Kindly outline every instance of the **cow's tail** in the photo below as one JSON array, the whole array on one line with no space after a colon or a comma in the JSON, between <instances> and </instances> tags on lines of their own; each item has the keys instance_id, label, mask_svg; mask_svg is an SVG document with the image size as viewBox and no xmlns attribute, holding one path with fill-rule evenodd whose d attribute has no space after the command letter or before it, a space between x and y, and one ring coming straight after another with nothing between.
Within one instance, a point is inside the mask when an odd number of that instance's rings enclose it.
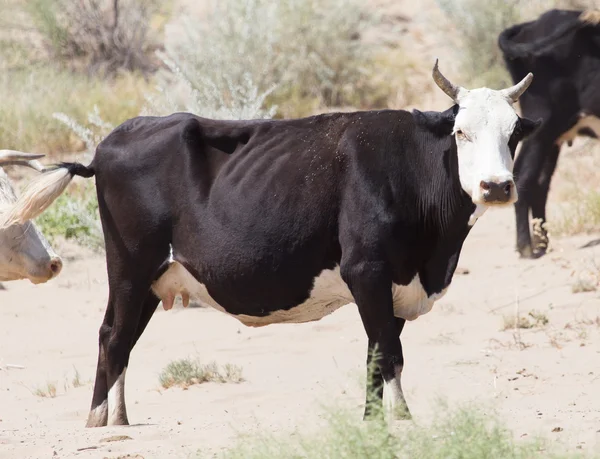
<instances>
[{"instance_id":1,"label":"cow's tail","mask_svg":"<svg viewBox=\"0 0 600 459\"><path fill-rule=\"evenodd\" d=\"M39 176L32 180L20 195L15 203L1 216L0 223L0 229L5 228L14 224L22 224L29 220L33 219L39 215L45 210L61 195L75 175L87 178L94 176L95 172L92 166L85 166L79 163L60 163L50 167Z\"/></svg>"}]
</instances>

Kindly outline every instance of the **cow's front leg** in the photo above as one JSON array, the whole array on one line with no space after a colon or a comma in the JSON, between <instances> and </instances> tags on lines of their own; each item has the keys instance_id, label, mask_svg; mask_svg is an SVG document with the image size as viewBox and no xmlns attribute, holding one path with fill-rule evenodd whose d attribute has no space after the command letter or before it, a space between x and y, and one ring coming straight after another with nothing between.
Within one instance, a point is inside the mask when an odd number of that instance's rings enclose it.
<instances>
[{"instance_id":1,"label":"cow's front leg","mask_svg":"<svg viewBox=\"0 0 600 459\"><path fill-rule=\"evenodd\" d=\"M391 275L383 263L371 262L362 262L356 265L342 267L342 275L353 295L369 340L369 347L375 349L375 354L368 358L368 363L372 361L377 366L380 373L374 371L368 380L367 391L367 402L370 406L365 408L366 417L377 411L373 409L373 402L381 403L383 399L386 403L386 409L393 419L400 420L411 418L401 387L401 375L404 361L399 334L399 325L393 311L392 284ZM383 379L383 391L379 390L374 384Z\"/></svg>"},{"instance_id":2,"label":"cow's front leg","mask_svg":"<svg viewBox=\"0 0 600 459\"><path fill-rule=\"evenodd\" d=\"M376 358L378 350L375 341L369 339L368 344L367 367L367 386L365 408L363 419L366 420L375 418L383 413L382 404L385 382L378 363L376 362ZM405 323L405 319L395 318L398 336L400 336Z\"/></svg>"}]
</instances>

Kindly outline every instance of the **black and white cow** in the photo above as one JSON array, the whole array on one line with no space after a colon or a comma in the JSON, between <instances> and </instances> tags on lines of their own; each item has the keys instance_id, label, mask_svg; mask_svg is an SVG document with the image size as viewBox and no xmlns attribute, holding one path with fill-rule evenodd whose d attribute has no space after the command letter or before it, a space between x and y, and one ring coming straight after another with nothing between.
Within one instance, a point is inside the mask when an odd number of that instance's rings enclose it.
<instances>
[{"instance_id":1,"label":"black and white cow","mask_svg":"<svg viewBox=\"0 0 600 459\"><path fill-rule=\"evenodd\" d=\"M74 176L95 177L105 241L110 296L99 334L99 355L94 391L87 426L128 425L124 394L125 375L131 351L162 299L165 310L172 307L175 296L192 297L231 315L247 326L316 321L347 303L356 302L368 339L368 362L377 346L377 364L372 380L377 396L366 403L365 416L384 398L396 419L410 416L401 388L403 353L399 335L405 323L427 313L450 285L463 243L477 217L489 206L511 205L517 198L511 169L517 143L537 125L518 116L512 106L532 81L531 73L515 86L500 91L484 88L469 90L453 85L439 72L436 61L432 78L456 104L443 112L384 110L328 114L288 120L216 121L181 112L165 117L137 117L124 122L99 144L93 162L87 167L77 163L60 164L25 191L6 223L16 222L40 212L61 193Z\"/></svg>"},{"instance_id":2,"label":"black and white cow","mask_svg":"<svg viewBox=\"0 0 600 459\"><path fill-rule=\"evenodd\" d=\"M551 179L555 169L561 147L565 142L570 145L577 135L597 138L600 134L600 11L577 11L553 9L541 15L537 20L516 25L505 30L499 35L498 44L503 53L506 65L514 81L520 81L529 71L537 75L528 92L519 100L523 116L543 119L543 123L536 133L525 141L516 159L514 173L520 198L515 205L517 233L517 248L521 256L528 258L542 256L546 251L548 240L545 226L546 218L546 205ZM531 239L529 221L529 210L537 222L533 245Z\"/></svg>"}]
</instances>

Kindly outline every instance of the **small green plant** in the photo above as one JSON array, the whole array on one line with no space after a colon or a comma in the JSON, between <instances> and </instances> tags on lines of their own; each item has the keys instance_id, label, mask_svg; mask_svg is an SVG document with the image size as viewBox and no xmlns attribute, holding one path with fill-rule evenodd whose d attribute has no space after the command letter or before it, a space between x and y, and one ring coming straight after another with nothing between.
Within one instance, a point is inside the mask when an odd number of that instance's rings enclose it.
<instances>
[{"instance_id":1,"label":"small green plant","mask_svg":"<svg viewBox=\"0 0 600 459\"><path fill-rule=\"evenodd\" d=\"M238 383L244 381L241 367L235 365L227 364L223 367L223 372L215 362L206 364L202 364L196 360L184 358L169 363L161 372L159 376L159 381L162 387L166 389L175 386L186 388L192 385L207 382L232 383Z\"/></svg>"},{"instance_id":2,"label":"small green plant","mask_svg":"<svg viewBox=\"0 0 600 459\"><path fill-rule=\"evenodd\" d=\"M47 381L45 385L41 387L37 387L34 391L34 395L44 398L52 398L56 397L57 393L57 389L55 381Z\"/></svg>"},{"instance_id":3,"label":"small green plant","mask_svg":"<svg viewBox=\"0 0 600 459\"><path fill-rule=\"evenodd\" d=\"M79 371L75 368L74 369L74 374L73 378L71 382L72 383L72 387L76 388L80 387L84 385L84 382L82 382Z\"/></svg>"}]
</instances>

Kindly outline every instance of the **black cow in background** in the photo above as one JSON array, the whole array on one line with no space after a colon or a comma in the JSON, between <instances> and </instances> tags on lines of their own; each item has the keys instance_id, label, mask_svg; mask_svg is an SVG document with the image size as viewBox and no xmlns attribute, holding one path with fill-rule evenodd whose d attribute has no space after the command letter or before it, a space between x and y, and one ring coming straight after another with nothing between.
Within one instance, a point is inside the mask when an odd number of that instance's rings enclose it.
<instances>
[{"instance_id":1,"label":"black cow in background","mask_svg":"<svg viewBox=\"0 0 600 459\"><path fill-rule=\"evenodd\" d=\"M545 254L548 242L547 232L542 225L546 222L546 204L552 175L556 166L560 149L565 141L569 146L577 135L597 138L600 134L600 10L578 11L553 9L541 15L537 20L515 25L505 30L499 35L498 44L503 53L506 65L513 80L517 82L530 72L537 75L529 89L519 100L523 117L543 120L541 127L536 133L524 141L515 163L514 171L519 197L515 204L517 237L517 248L521 256L527 258L536 258ZM529 209L537 222L533 245L530 234Z\"/></svg>"}]
</instances>

